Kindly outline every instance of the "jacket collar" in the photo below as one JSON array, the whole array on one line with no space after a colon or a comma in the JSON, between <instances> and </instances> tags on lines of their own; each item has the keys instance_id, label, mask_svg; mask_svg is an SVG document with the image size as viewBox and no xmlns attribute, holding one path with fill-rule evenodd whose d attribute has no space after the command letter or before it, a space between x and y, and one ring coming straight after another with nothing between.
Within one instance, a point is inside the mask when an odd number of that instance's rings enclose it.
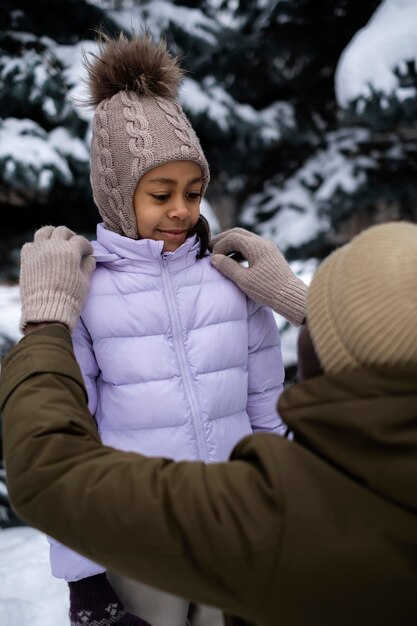
<instances>
[{"instance_id":1,"label":"jacket collar","mask_svg":"<svg viewBox=\"0 0 417 626\"><path fill-rule=\"evenodd\" d=\"M293 433L295 442L300 444L380 495L396 504L417 513L417 365L400 368L377 368L370 370L359 369L341 374L315 377L287 388L279 400L279 412Z\"/></svg>"},{"instance_id":2,"label":"jacket collar","mask_svg":"<svg viewBox=\"0 0 417 626\"><path fill-rule=\"evenodd\" d=\"M136 271L153 274L159 274L163 258L165 260L169 271L177 271L185 268L195 262L199 251L199 241L196 235L188 238L175 252L163 253L163 242L149 239L135 240L115 233L105 228L103 224L97 224L97 240L92 242L96 262L118 271Z\"/></svg>"}]
</instances>

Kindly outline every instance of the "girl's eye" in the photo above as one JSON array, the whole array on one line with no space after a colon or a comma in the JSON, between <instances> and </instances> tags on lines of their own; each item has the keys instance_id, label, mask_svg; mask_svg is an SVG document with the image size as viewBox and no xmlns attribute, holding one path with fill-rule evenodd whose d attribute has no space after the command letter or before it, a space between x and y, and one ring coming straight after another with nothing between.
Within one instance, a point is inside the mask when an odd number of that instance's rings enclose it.
<instances>
[{"instance_id":1,"label":"girl's eye","mask_svg":"<svg viewBox=\"0 0 417 626\"><path fill-rule=\"evenodd\" d=\"M166 201L169 197L169 195L167 194L152 194L152 196L155 200L160 201Z\"/></svg>"},{"instance_id":2,"label":"girl's eye","mask_svg":"<svg viewBox=\"0 0 417 626\"><path fill-rule=\"evenodd\" d=\"M189 199L191 201L196 201L201 199L201 193L199 192L190 192L186 194L188 200Z\"/></svg>"}]
</instances>

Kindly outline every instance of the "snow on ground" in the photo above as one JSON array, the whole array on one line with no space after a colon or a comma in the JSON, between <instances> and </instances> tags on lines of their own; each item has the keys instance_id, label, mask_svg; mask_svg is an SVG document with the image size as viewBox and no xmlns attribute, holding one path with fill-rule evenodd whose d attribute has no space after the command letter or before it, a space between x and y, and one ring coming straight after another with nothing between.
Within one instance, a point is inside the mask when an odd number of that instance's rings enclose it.
<instances>
[{"instance_id":1,"label":"snow on ground","mask_svg":"<svg viewBox=\"0 0 417 626\"><path fill-rule=\"evenodd\" d=\"M53 577L50 573L49 558L49 547L45 535L29 527L20 527L0 530L0 625L5 626L69 626L70 622L68 616L68 589L66 583Z\"/></svg>"}]
</instances>

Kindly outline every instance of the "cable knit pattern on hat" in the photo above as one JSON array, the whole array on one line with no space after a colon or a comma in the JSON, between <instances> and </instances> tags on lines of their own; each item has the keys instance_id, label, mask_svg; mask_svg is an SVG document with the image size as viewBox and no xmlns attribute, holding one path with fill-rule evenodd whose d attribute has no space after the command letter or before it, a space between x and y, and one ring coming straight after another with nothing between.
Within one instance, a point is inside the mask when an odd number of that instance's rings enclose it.
<instances>
[{"instance_id":1,"label":"cable knit pattern on hat","mask_svg":"<svg viewBox=\"0 0 417 626\"><path fill-rule=\"evenodd\" d=\"M93 140L95 144L95 149L97 153L97 167L100 175L99 180L99 187L107 196L110 209L108 217L108 222L112 230L116 229L120 233L120 225L124 220L122 213L123 203L123 198L120 190L111 150L109 135L107 131L108 123L108 119L107 110L110 102L106 101L98 107L95 116L93 126Z\"/></svg>"},{"instance_id":2,"label":"cable knit pattern on hat","mask_svg":"<svg viewBox=\"0 0 417 626\"><path fill-rule=\"evenodd\" d=\"M124 105L123 114L127 121L126 130L131 139L129 139L129 149L134 157L132 165L132 177L139 179L143 167L147 170L154 166L155 159L155 155L153 151L153 141L152 136L148 131L149 127L149 123L144 113L143 107L138 99L133 98L127 93L121 93L121 99Z\"/></svg>"},{"instance_id":3,"label":"cable knit pattern on hat","mask_svg":"<svg viewBox=\"0 0 417 626\"><path fill-rule=\"evenodd\" d=\"M203 157L198 141L197 137L189 121L186 119L180 106L174 102L170 102L158 97L154 99L160 107L166 114L166 118L173 126L175 130L175 134L182 143L181 148L181 156L185 158L191 158L193 157L201 160Z\"/></svg>"},{"instance_id":4,"label":"cable knit pattern on hat","mask_svg":"<svg viewBox=\"0 0 417 626\"><path fill-rule=\"evenodd\" d=\"M315 347L325 371L336 372L362 367L407 365L417 363L417 224L403 222L392 222L368 228L346 245L332 253L319 267L308 290L307 297L307 319Z\"/></svg>"}]
</instances>

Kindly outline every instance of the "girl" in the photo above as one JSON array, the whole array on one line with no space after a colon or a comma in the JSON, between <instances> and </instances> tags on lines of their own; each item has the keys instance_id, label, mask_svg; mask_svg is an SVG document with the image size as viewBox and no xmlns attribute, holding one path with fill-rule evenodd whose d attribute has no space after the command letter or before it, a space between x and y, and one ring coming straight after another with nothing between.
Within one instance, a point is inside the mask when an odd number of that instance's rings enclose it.
<instances>
[{"instance_id":1,"label":"girl","mask_svg":"<svg viewBox=\"0 0 417 626\"><path fill-rule=\"evenodd\" d=\"M148 34L129 40L122 36L115 40L103 36L98 54L88 63L91 103L95 105L91 160L91 181L95 200L103 221L97 228L97 241L93 242L97 267L92 279L90 292L73 337L75 351L87 386L90 411L95 417L102 442L119 449L175 459L217 462L226 460L238 440L254 431L278 431L280 424L275 408L284 378L279 335L271 311L248 299L232 282L222 276L210 263L208 225L200 214L200 204L209 180L209 169L198 139L176 98L182 74L177 60L168 54L165 44L154 44ZM129 613L139 615L154 626L186 626L188 602L113 574L106 574ZM53 575L69 580L72 624L99 623L92 609L86 622L80 620L80 597L88 605L90 593L97 598L108 583L104 569L52 541L51 558ZM218 613L213 612L213 623L220 623ZM140 492L131 495L140 501Z\"/></svg>"}]
</instances>

